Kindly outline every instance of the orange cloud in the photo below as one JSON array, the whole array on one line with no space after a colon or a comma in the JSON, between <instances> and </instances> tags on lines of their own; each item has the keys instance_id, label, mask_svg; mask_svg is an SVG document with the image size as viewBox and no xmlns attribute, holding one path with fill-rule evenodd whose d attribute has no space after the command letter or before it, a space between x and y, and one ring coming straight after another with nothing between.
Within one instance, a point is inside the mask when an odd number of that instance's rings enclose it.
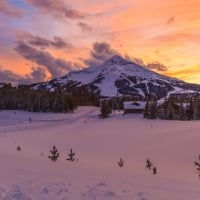
<instances>
[{"instance_id":1,"label":"orange cloud","mask_svg":"<svg viewBox=\"0 0 200 200\"><path fill-rule=\"evenodd\" d=\"M8 17L4 16L4 22L0 22L0 39L1 45L0 49L1 55L0 62L0 66L21 73L31 72L31 68L33 63L19 56L14 50L15 44L10 45L12 41L24 40L25 35L17 36L11 33L22 32L28 32L33 36L30 45L34 46L37 52L41 49L41 45L53 58L65 60L67 62L76 63L76 68L86 67L83 61L89 59L92 48L96 42L109 44L112 49L121 54L139 58L143 60L145 64L159 62L168 68L163 73L177 77L192 82L200 83L200 80L198 76L200 63L199 55L200 49L199 45L200 41L200 0L183 1L177 0L142 0L138 1L126 0L118 0L116 5L116 0L103 1L100 3L96 0L78 0L70 2L70 6L63 0L59 0L59 7L54 3L45 5L39 1L26 0L28 6L37 8L28 12L20 9L24 13L25 17L17 21L13 21ZM68 20L62 20L54 16L68 14L72 11L71 15L64 17ZM70 48L58 48L66 46L67 40L71 46ZM59 15L58 11L63 11ZM49 14L45 13L48 9Z\"/></svg>"},{"instance_id":2,"label":"orange cloud","mask_svg":"<svg viewBox=\"0 0 200 200\"><path fill-rule=\"evenodd\" d=\"M186 67L182 67L182 69L180 68L173 69L170 71L168 71L166 75L179 78L180 79L184 80L188 82L192 82L190 83L197 82L197 84L200 80L200 76L199 72L200 64L198 66ZM189 74L190 76L187 75Z\"/></svg>"}]
</instances>

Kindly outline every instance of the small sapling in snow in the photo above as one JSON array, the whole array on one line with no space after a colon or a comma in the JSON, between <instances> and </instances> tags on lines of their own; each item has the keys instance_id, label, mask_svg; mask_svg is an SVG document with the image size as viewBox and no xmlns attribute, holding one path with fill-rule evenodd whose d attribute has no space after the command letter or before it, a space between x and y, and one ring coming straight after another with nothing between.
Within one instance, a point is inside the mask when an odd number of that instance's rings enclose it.
<instances>
[{"instance_id":1,"label":"small sapling in snow","mask_svg":"<svg viewBox=\"0 0 200 200\"><path fill-rule=\"evenodd\" d=\"M196 167L197 172L199 175L199 179L200 177L200 155L199 157L199 161L194 161L194 163Z\"/></svg>"},{"instance_id":2,"label":"small sapling in snow","mask_svg":"<svg viewBox=\"0 0 200 200\"><path fill-rule=\"evenodd\" d=\"M74 153L72 149L70 149L70 153L68 154L69 158L65 159L71 161L75 161L75 157L76 153Z\"/></svg>"},{"instance_id":3,"label":"small sapling in snow","mask_svg":"<svg viewBox=\"0 0 200 200\"><path fill-rule=\"evenodd\" d=\"M21 147L18 145L16 149L18 150L16 151L21 151Z\"/></svg>"},{"instance_id":4,"label":"small sapling in snow","mask_svg":"<svg viewBox=\"0 0 200 200\"><path fill-rule=\"evenodd\" d=\"M118 162L119 167L123 167L124 166L124 162L125 162L121 157L120 160Z\"/></svg>"},{"instance_id":5,"label":"small sapling in snow","mask_svg":"<svg viewBox=\"0 0 200 200\"><path fill-rule=\"evenodd\" d=\"M149 160L151 159L147 159L146 162L146 168L150 170L151 170L151 169L153 165L151 161Z\"/></svg>"},{"instance_id":6,"label":"small sapling in snow","mask_svg":"<svg viewBox=\"0 0 200 200\"><path fill-rule=\"evenodd\" d=\"M157 173L157 168L155 167L153 167L153 175L156 175Z\"/></svg>"},{"instance_id":7,"label":"small sapling in snow","mask_svg":"<svg viewBox=\"0 0 200 200\"><path fill-rule=\"evenodd\" d=\"M55 162L58 158L59 156L59 154L57 149L54 145L52 150L50 150L51 155L47 157L50 159Z\"/></svg>"}]
</instances>

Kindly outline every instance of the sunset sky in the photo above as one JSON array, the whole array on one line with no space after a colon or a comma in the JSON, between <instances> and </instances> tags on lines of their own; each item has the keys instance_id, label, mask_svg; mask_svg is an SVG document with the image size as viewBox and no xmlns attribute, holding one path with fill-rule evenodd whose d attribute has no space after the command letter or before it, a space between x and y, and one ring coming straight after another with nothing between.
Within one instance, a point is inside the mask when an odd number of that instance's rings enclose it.
<instances>
[{"instance_id":1,"label":"sunset sky","mask_svg":"<svg viewBox=\"0 0 200 200\"><path fill-rule=\"evenodd\" d=\"M27 83L38 82L61 76L72 70L81 69L88 66L96 66L111 57L112 55L119 54L140 63L157 72L170 76L176 77L186 81L200 84L200 0L108 0L104 1L96 0L77 0L73 1L65 0L0 0L0 78L2 82L7 81L22 83Z\"/></svg>"}]
</instances>

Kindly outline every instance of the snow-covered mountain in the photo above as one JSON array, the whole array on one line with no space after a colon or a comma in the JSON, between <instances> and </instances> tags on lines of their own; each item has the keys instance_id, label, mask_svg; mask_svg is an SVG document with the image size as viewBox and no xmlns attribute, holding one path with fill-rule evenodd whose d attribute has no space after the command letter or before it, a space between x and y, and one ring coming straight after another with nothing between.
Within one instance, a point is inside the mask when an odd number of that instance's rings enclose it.
<instances>
[{"instance_id":1,"label":"snow-covered mountain","mask_svg":"<svg viewBox=\"0 0 200 200\"><path fill-rule=\"evenodd\" d=\"M139 96L153 95L159 98L167 96L171 93L192 92L200 92L200 85L192 84L187 83L178 79L165 76L161 75L135 63L125 59L117 55L115 55L107 61L102 64L102 65L94 67L90 67L79 71L73 71L62 77L54 79L50 81L31 85L32 89L44 89L52 91L60 91L67 92L69 87L77 87L83 85L87 86L91 90L96 94L100 96L114 96L126 94L127 95L141 95Z\"/></svg>"}]
</instances>

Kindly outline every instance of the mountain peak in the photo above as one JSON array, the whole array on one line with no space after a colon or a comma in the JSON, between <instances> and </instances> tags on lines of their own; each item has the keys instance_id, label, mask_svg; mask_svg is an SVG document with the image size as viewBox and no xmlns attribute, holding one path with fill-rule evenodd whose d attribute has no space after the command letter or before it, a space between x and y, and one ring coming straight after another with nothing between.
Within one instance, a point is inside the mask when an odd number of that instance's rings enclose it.
<instances>
[{"instance_id":1,"label":"mountain peak","mask_svg":"<svg viewBox=\"0 0 200 200\"><path fill-rule=\"evenodd\" d=\"M118 55L115 55L113 56L108 60L104 63L113 63L119 65L128 64L131 62Z\"/></svg>"}]
</instances>

